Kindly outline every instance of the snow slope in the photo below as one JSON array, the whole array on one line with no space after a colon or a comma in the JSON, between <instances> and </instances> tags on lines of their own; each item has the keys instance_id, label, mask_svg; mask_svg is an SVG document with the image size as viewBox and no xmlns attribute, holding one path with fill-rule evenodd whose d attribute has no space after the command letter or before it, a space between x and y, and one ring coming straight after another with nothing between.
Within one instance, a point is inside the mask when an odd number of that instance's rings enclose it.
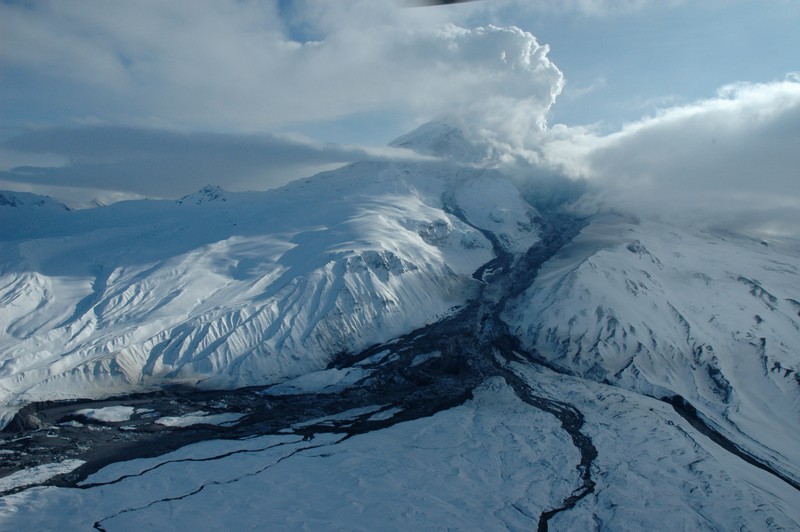
<instances>
[{"instance_id":1,"label":"snow slope","mask_svg":"<svg viewBox=\"0 0 800 532\"><path fill-rule=\"evenodd\" d=\"M5 422L19 404L35 400L104 396L171 382L185 382L207 387L232 387L272 383L324 368L338 351L356 351L424 325L465 302L477 284L469 275L493 257L491 244L477 228L495 231L510 249L521 250L537 240L533 219L537 214L504 176L475 167L428 158L417 162L363 162L301 180L277 190L260 193L231 193L211 186L178 201L131 201L72 213L50 200L8 192L0 206L0 332L0 394ZM455 135L451 129L438 130L438 138L423 128L416 145L437 144L439 137ZM468 224L446 211L455 207ZM489 217L484 211L485 201L494 206Z\"/></svg>"},{"instance_id":2,"label":"snow slope","mask_svg":"<svg viewBox=\"0 0 800 532\"><path fill-rule=\"evenodd\" d=\"M547 362L568 372L654 397L682 396L719 431L743 448L795 479L800 477L800 350L800 246L688 229L674 225L610 215L596 218L581 234L543 267L532 286L509 306L504 317L525 343Z\"/></svg>"},{"instance_id":3,"label":"snow slope","mask_svg":"<svg viewBox=\"0 0 800 532\"><path fill-rule=\"evenodd\" d=\"M339 433L319 433L308 439L295 435L273 435L237 441L206 441L160 457L113 464L91 476L78 488L38 487L0 498L0 523L9 530L35 529L88 530L96 523L105 530L246 529L407 530L536 530L540 513L558 506L578 484L578 454L555 418L522 402L501 378L492 378L476 389L474 400L428 417L348 438ZM800 524L800 492L786 488L778 479L731 457L695 431L664 403L604 385L519 365L515 369L541 395L578 405L586 415L586 428L598 449L599 463L594 466L597 489L570 511L557 514L550 523L553 530L737 530L796 529Z\"/></svg>"}]
</instances>

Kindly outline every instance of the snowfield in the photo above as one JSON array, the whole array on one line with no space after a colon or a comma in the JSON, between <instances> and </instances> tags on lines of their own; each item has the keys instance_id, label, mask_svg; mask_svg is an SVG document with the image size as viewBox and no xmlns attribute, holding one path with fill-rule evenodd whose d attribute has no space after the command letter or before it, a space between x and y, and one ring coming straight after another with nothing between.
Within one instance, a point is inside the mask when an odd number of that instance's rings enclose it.
<instances>
[{"instance_id":1,"label":"snowfield","mask_svg":"<svg viewBox=\"0 0 800 532\"><path fill-rule=\"evenodd\" d=\"M306 442L295 436L268 436L242 441L209 441L157 458L114 464L87 479L80 488L35 488L0 499L0 521L8 529L88 530L96 523L107 530L175 529L189 527L198 529L301 528L406 530L410 529L521 530L536 529L540 513L559 504L578 484L577 453L554 418L521 402L503 380L496 377L478 388L472 401L435 415L344 440L344 434L319 434ZM587 416L587 425L600 455L596 492L570 511L556 515L550 525L557 530L595 529L630 530L663 529L795 529L800 523L800 494L761 470L734 462L714 444L698 434L666 404L608 386L525 367L517 369L539 393L580 404Z\"/></svg>"}]
</instances>

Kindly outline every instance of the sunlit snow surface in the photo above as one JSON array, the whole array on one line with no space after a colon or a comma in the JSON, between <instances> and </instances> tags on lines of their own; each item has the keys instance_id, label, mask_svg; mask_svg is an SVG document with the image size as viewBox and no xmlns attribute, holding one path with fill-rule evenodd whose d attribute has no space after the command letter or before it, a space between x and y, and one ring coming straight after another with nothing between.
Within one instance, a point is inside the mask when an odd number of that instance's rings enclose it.
<instances>
[{"instance_id":1,"label":"sunlit snow surface","mask_svg":"<svg viewBox=\"0 0 800 532\"><path fill-rule=\"evenodd\" d=\"M167 416L157 419L155 423L166 426L173 427L186 427L199 424L225 425L232 424L236 422L244 416L241 414L233 413L211 414L204 411L196 411L180 416Z\"/></svg>"},{"instance_id":2,"label":"sunlit snow surface","mask_svg":"<svg viewBox=\"0 0 800 532\"><path fill-rule=\"evenodd\" d=\"M493 257L492 245L478 229L491 229L514 251L537 240L533 217L537 213L505 178L486 179L484 171L441 162L407 164L365 162L293 183L281 189L262 193L229 193L210 186L179 201L133 201L73 213L33 196L5 194L9 201L1 206L0 267L0 404L7 405L3 421L7 422L17 406L35 400L106 396L181 381L211 388L266 384L324 369L335 353L360 349L393 338L447 314L473 294L477 283L469 275ZM447 212L446 200L459 209L473 227ZM481 211L484 200L494 205L490 219ZM448 199L455 188L460 191L456 199Z\"/></svg>"},{"instance_id":3,"label":"sunlit snow surface","mask_svg":"<svg viewBox=\"0 0 800 532\"><path fill-rule=\"evenodd\" d=\"M40 484L55 476L71 471L83 465L84 461L75 459L71 459L56 463L43 464L32 468L18 471L0 479L0 491L5 492L12 489Z\"/></svg>"},{"instance_id":4,"label":"sunlit snow surface","mask_svg":"<svg viewBox=\"0 0 800 532\"><path fill-rule=\"evenodd\" d=\"M75 411L75 415L83 416L89 419L104 422L119 422L129 420L135 411L135 408L130 406L115 406L111 407L108 407L92 409L84 409Z\"/></svg>"}]
</instances>

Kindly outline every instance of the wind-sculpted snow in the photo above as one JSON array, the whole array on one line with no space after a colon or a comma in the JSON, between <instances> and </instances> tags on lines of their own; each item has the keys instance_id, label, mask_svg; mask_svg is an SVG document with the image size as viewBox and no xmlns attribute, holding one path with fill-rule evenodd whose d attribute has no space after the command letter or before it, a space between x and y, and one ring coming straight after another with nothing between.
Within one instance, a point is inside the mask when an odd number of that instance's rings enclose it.
<instances>
[{"instance_id":1,"label":"wind-sculpted snow","mask_svg":"<svg viewBox=\"0 0 800 532\"><path fill-rule=\"evenodd\" d=\"M523 249L537 240L533 219L537 214L502 175L434 160L411 163L364 162L295 182L279 190L262 193L230 193L211 186L178 201L131 201L84 211L64 212L50 208L24 217L3 211L6 227L0 241L0 331L0 399L6 407L6 422L16 406L35 400L111 395L168 383L184 382L214 389L271 383L324 368L338 351L355 351L400 335L446 314L472 296L477 284L469 275L493 257L492 245L479 230L491 229L513 250ZM444 198L454 194L470 224L445 211ZM494 205L488 216L481 212L484 200Z\"/></svg>"},{"instance_id":2,"label":"wind-sculpted snow","mask_svg":"<svg viewBox=\"0 0 800 532\"><path fill-rule=\"evenodd\" d=\"M800 447L796 446L800 421L800 321L795 303L800 295L800 254L795 248L782 244L708 232L693 232L670 225L611 216L597 219L545 266L531 287L514 301L504 316L529 347L554 367L658 398L679 395L685 398L708 422L745 452L796 479L800 478Z\"/></svg>"}]
</instances>

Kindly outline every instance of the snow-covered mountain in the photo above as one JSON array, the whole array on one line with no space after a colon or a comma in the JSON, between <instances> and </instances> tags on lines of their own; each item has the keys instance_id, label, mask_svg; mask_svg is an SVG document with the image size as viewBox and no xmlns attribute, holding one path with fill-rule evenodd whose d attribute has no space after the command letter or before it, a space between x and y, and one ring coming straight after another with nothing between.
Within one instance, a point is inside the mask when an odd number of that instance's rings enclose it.
<instances>
[{"instance_id":1,"label":"snow-covered mountain","mask_svg":"<svg viewBox=\"0 0 800 532\"><path fill-rule=\"evenodd\" d=\"M184 395L47 405L21 412L16 427L47 427L48 447L63 449L46 464L25 457L38 447L7 440L11 474L0 480L0 521L9 528L130 529L174 524L206 528L379 528L570 529L790 529L800 527L800 244L787 240L762 240L616 214L580 218L558 206L575 191L574 185L523 186L493 162L492 150L447 121L425 125L392 143L426 157L400 162L360 162L267 192L233 193L210 186L177 201L131 201L74 212L48 199L13 192L0 194L0 398L5 424L30 401L104 397L184 383L199 389L266 388L188 399ZM132 441L158 448L158 455L110 465L90 453L98 441L129 450ZM164 454L172 444L212 439L224 427L232 433Z\"/></svg>"},{"instance_id":2,"label":"snow-covered mountain","mask_svg":"<svg viewBox=\"0 0 800 532\"><path fill-rule=\"evenodd\" d=\"M492 231L512 253L526 249L538 239L534 220L537 214L507 178L481 169L436 161L421 163L361 163L299 181L277 190L258 193L231 193L210 186L177 201L131 201L88 210L68 211L43 198L6 192L0 211L3 230L0 240L0 394L6 423L18 405L37 400L106 396L179 381L216 389L270 383L324 368L337 352L355 352L433 321L471 298L478 283L470 275L493 257L492 245L480 230ZM434 145L460 133L452 128L439 129L434 139L425 127L418 136Z\"/></svg>"},{"instance_id":3,"label":"snow-covered mountain","mask_svg":"<svg viewBox=\"0 0 800 532\"><path fill-rule=\"evenodd\" d=\"M607 383L655 398L680 395L727 436L795 479L800 478L800 373L800 248L785 243L683 228L668 224L615 215L597 216L581 233L543 266L534 283L507 307L504 317L527 347L552 366L587 379Z\"/></svg>"}]
</instances>

